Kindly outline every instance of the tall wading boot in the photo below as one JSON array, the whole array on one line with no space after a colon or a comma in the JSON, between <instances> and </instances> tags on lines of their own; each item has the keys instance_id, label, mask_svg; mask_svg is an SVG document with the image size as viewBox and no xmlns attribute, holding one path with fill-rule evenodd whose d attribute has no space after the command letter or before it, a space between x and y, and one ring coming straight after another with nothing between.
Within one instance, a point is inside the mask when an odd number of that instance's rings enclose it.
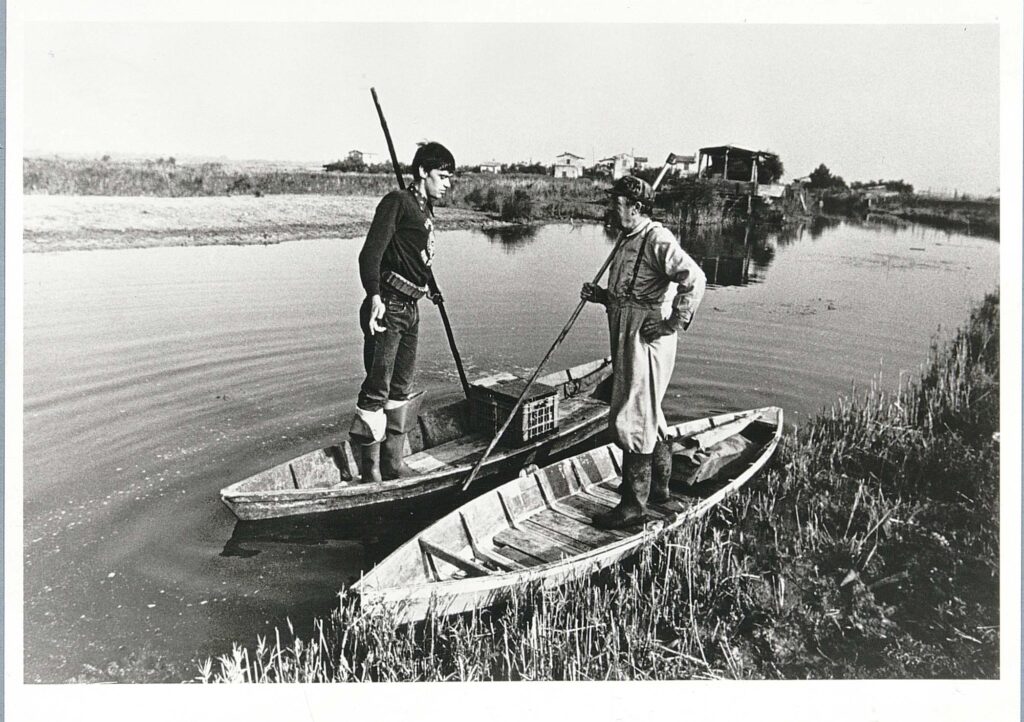
<instances>
[{"instance_id":1,"label":"tall wading boot","mask_svg":"<svg viewBox=\"0 0 1024 722\"><path fill-rule=\"evenodd\" d=\"M671 500L670 484L672 469L672 457L670 445L659 439L655 444L652 461L652 481L648 503L661 504Z\"/></svg>"},{"instance_id":2,"label":"tall wading boot","mask_svg":"<svg viewBox=\"0 0 1024 722\"><path fill-rule=\"evenodd\" d=\"M651 484L653 454L644 454L624 452L622 467L623 474L620 489L621 498L619 504L609 511L595 515L593 522L594 526L607 529L620 529L642 522L646 516L646 506Z\"/></svg>"},{"instance_id":3,"label":"tall wading boot","mask_svg":"<svg viewBox=\"0 0 1024 722\"><path fill-rule=\"evenodd\" d=\"M360 483L382 482L380 463L382 442L372 442L368 443L354 443L355 455L360 475Z\"/></svg>"},{"instance_id":4,"label":"tall wading boot","mask_svg":"<svg viewBox=\"0 0 1024 722\"><path fill-rule=\"evenodd\" d=\"M380 466L382 439L384 439L386 426L385 413L381 410L370 411L357 407L349 432L352 444L353 452L358 469L361 483L382 482Z\"/></svg>"},{"instance_id":5,"label":"tall wading boot","mask_svg":"<svg viewBox=\"0 0 1024 722\"><path fill-rule=\"evenodd\" d=\"M381 461L381 475L386 481L416 475L416 471L409 467L404 461L406 444L408 433L415 426L418 416L418 411L423 394L422 390L405 400L390 400L385 404L384 412L387 418L387 429L382 448Z\"/></svg>"}]
</instances>

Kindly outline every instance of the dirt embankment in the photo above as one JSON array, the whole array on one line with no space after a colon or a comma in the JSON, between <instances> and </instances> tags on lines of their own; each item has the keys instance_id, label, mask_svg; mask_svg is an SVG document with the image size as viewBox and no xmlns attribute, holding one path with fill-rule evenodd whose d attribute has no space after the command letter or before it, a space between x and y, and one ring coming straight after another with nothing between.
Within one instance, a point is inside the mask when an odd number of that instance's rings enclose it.
<instances>
[{"instance_id":1,"label":"dirt embankment","mask_svg":"<svg viewBox=\"0 0 1024 722\"><path fill-rule=\"evenodd\" d=\"M379 198L370 196L303 195L268 196L150 197L126 196L69 196L23 195L24 252L32 252L172 246L273 244L293 240L321 238L362 238L367 232ZM481 212L459 208L438 207L436 211L438 230L491 227L509 225Z\"/></svg>"}]
</instances>

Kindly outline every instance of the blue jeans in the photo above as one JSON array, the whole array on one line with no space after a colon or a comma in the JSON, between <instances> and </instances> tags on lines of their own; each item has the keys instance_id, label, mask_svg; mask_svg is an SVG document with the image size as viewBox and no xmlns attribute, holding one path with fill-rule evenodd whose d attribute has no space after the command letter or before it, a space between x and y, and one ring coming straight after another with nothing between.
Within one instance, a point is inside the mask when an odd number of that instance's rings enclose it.
<instances>
[{"instance_id":1,"label":"blue jeans","mask_svg":"<svg viewBox=\"0 0 1024 722\"><path fill-rule=\"evenodd\" d=\"M369 330L370 298L364 299L359 312L360 326L364 335L363 356L366 375L357 400L357 406L368 411L382 410L387 399L404 400L410 395L415 367L419 320L419 312L417 302L384 290L381 296L386 308L383 323L386 331L371 335Z\"/></svg>"}]
</instances>

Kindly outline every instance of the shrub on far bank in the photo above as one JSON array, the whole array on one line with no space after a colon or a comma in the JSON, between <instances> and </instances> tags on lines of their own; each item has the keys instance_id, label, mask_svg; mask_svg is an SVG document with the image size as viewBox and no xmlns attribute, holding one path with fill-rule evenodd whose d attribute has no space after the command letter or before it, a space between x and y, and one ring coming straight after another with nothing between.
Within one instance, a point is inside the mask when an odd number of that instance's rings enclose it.
<instances>
[{"instance_id":1,"label":"shrub on far bank","mask_svg":"<svg viewBox=\"0 0 1024 722\"><path fill-rule=\"evenodd\" d=\"M502 202L501 209L501 218L506 221L521 222L529 222L533 216L533 202L530 195L526 190L518 189L513 192L512 196L507 198Z\"/></svg>"}]
</instances>

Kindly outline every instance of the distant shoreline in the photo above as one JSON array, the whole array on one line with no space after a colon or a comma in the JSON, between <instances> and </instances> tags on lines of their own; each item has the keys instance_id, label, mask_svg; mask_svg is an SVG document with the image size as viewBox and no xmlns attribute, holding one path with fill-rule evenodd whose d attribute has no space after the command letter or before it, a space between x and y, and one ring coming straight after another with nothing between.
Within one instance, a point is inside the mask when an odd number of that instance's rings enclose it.
<instances>
[{"instance_id":1,"label":"distant shoreline","mask_svg":"<svg viewBox=\"0 0 1024 722\"><path fill-rule=\"evenodd\" d=\"M268 245L291 241L326 238L361 239L367 232L379 199L375 197L301 194L269 196L221 196L176 198L145 196L72 196L24 195L24 214L23 251L27 253L162 247L245 245ZM487 213L461 208L438 207L436 211L439 233L448 230L498 228L516 225L495 219Z\"/></svg>"}]
</instances>

